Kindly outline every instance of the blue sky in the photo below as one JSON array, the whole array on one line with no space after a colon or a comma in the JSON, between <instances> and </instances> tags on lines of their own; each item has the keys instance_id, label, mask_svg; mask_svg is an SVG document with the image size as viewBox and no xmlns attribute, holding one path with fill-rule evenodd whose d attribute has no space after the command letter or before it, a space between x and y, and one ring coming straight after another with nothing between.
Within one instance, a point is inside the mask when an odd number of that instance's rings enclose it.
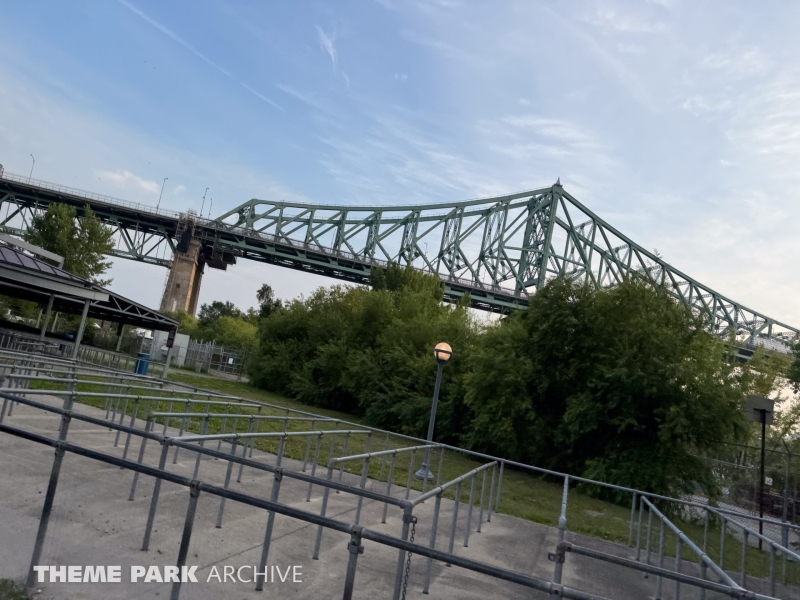
<instances>
[{"instance_id":1,"label":"blue sky","mask_svg":"<svg viewBox=\"0 0 800 600\"><path fill-rule=\"evenodd\" d=\"M0 40L0 161L8 171L27 174L36 156L35 177L155 205L165 176L164 207L199 210L206 186L215 216L252 197L335 203L387 204L458 200L550 185L558 178L583 203L646 248L655 249L672 265L747 306L794 325L800 324L800 235L800 60L800 4L785 2L522 2L409 1L261 2L44 1L0 3L4 34ZM200 301L224 299L249 307L261 282L271 283L281 297L292 297L332 281L243 261L226 272L207 270ZM162 269L120 260L112 268L115 290L157 307L167 273Z\"/></svg>"}]
</instances>

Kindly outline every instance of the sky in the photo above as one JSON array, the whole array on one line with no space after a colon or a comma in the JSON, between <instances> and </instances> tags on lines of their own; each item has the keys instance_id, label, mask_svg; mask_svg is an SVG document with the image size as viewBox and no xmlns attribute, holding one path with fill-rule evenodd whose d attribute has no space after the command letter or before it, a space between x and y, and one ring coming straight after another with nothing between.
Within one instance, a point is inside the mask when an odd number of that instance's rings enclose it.
<instances>
[{"instance_id":1,"label":"sky","mask_svg":"<svg viewBox=\"0 0 800 600\"><path fill-rule=\"evenodd\" d=\"M566 190L606 221L686 274L750 308L791 325L800 326L800 60L800 2L576 1L463 2L459 0L347 0L323 2L41 0L0 3L0 162L9 171L70 186L155 205L164 186L161 206L180 211L191 209L216 216L252 198L320 203L387 205L455 201L549 186L559 177ZM257 287L268 282L282 298L292 298L335 281L258 263L242 261L224 272L206 268L199 301L230 300L242 308L254 305ZM112 290L157 308L167 277L164 269L117 258L111 270Z\"/></svg>"}]
</instances>

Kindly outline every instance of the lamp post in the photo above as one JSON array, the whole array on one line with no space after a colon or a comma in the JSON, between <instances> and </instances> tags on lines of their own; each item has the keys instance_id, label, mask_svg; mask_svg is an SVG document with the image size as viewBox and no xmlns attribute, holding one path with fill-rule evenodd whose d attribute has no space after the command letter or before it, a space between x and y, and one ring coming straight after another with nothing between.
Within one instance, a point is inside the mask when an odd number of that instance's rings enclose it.
<instances>
[{"instance_id":1,"label":"lamp post","mask_svg":"<svg viewBox=\"0 0 800 600\"><path fill-rule=\"evenodd\" d=\"M32 163L32 167L29 176L29 184L30 182L32 177L32 173L34 169L35 165L35 159L33 155L31 153L30 155L31 157L33 162Z\"/></svg>"},{"instance_id":2,"label":"lamp post","mask_svg":"<svg viewBox=\"0 0 800 600\"><path fill-rule=\"evenodd\" d=\"M168 180L168 177L165 177L162 183L162 187L157 206L157 211L158 211L160 207L160 203L163 195L163 192L166 180Z\"/></svg>"},{"instance_id":3,"label":"lamp post","mask_svg":"<svg viewBox=\"0 0 800 600\"><path fill-rule=\"evenodd\" d=\"M432 441L434 430L443 365L451 358L452 350L449 344L443 342L436 345L434 349L434 355L438 364L430 418L427 436L427 442L429 445ZM421 480L426 479L429 481L435 478L429 469L430 459L430 448L426 448L424 461L419 470L415 473L415 477Z\"/></svg>"},{"instance_id":4,"label":"lamp post","mask_svg":"<svg viewBox=\"0 0 800 600\"><path fill-rule=\"evenodd\" d=\"M201 206L200 217L202 217L205 200L207 191L208 191L209 187L208 186L205 190L203 198L203 201Z\"/></svg>"}]
</instances>

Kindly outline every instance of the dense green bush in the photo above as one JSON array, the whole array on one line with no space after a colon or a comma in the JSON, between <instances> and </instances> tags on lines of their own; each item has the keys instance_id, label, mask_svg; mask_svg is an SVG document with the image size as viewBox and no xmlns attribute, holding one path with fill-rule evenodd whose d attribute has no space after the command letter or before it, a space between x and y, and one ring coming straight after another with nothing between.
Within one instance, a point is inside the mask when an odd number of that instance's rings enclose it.
<instances>
[{"instance_id":1,"label":"dense green bush","mask_svg":"<svg viewBox=\"0 0 800 600\"><path fill-rule=\"evenodd\" d=\"M409 434L425 435L436 368L432 352L436 342L447 341L454 348L454 355L444 372L437 433L439 439L455 441L469 422L461 381L478 329L465 305L446 305L442 303L443 288L437 278L391 266L376 277L372 289L343 287L321 288L305 300L296 300L262 320L259 329L259 347L250 364L251 378L257 385L320 407L333 408L365 416L369 423Z\"/></svg>"},{"instance_id":2,"label":"dense green bush","mask_svg":"<svg viewBox=\"0 0 800 600\"><path fill-rule=\"evenodd\" d=\"M775 361L768 370L760 354L751 368L732 361L732 343L706 333L702 320L663 290L636 278L602 291L557 278L531 297L530 306L488 325L479 325L466 307L469 299L457 306L442 304L443 285L437 278L392 266L374 273L371 289L334 286L273 310L259 321L258 344L248 368L254 384L312 405L361 414L369 424L417 436L425 435L436 369L431 349L444 340L453 346L453 357L445 369L435 439L552 469L660 493L679 493L699 484L712 494L717 493L705 456L723 443L749 434L741 409L744 393L762 393L775 384ZM755 371L760 363L767 376Z\"/></svg>"}]
</instances>

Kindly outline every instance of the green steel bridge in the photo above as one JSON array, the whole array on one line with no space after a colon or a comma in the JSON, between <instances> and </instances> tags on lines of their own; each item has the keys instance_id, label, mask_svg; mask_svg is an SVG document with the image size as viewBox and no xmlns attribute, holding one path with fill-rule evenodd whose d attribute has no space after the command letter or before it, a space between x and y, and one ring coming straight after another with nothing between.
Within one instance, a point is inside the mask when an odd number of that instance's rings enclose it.
<instances>
[{"instance_id":1,"label":"green steel bridge","mask_svg":"<svg viewBox=\"0 0 800 600\"><path fill-rule=\"evenodd\" d=\"M80 213L87 204L113 230L117 244L112 255L170 268L174 257L186 252L192 239L199 242L201 259L211 267L225 269L239 258L254 260L361 284L368 283L372 267L394 263L438 275L445 284L445 299L452 302L467 294L474 308L502 313L527 305L529 296L553 277L562 276L589 281L596 289L612 286L633 274L665 287L674 297L705 318L709 331L723 337L733 330L742 342L785 351L792 340L800 338L800 330L746 307L686 275L617 230L580 203L558 182L549 187L502 196L449 203L403 206L339 206L253 199L213 219L199 218L192 210L182 214L7 173L0 173L0 230L21 235L35 213L56 202L74 205Z\"/></svg>"}]
</instances>

